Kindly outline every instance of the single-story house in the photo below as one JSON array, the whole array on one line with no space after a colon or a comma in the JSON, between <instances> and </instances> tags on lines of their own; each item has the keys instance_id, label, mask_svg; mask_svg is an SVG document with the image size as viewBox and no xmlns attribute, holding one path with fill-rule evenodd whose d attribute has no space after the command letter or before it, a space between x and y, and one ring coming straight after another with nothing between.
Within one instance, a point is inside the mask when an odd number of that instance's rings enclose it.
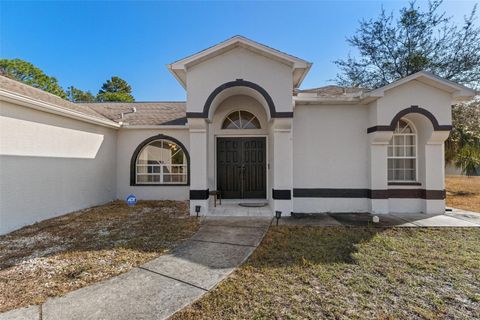
<instances>
[{"instance_id":1,"label":"single-story house","mask_svg":"<svg viewBox=\"0 0 480 320\"><path fill-rule=\"evenodd\" d=\"M223 199L242 202L246 199L263 199L272 213L278 210L284 214L326 212L369 212L379 214L393 212L443 213L445 209L444 171L444 143L451 129L451 106L454 101L473 97L473 90L426 72L419 72L375 90L330 86L304 90L298 89L313 64L241 36L236 36L214 46L168 65L169 70L186 91L186 102L88 103L76 104L16 81L0 76L0 234L33 222L134 194L139 199L190 200L191 214L209 215L213 206L211 191L219 191Z\"/></svg>"}]
</instances>

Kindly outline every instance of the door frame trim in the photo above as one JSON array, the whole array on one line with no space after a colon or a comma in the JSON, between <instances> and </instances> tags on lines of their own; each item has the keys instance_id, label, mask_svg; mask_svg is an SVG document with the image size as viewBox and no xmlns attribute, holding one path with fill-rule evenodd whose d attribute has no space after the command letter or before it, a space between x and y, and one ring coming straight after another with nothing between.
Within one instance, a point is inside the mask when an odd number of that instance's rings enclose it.
<instances>
[{"instance_id":1,"label":"door frame trim","mask_svg":"<svg viewBox=\"0 0 480 320\"><path fill-rule=\"evenodd\" d=\"M268 134L241 134L237 135L231 134L221 134L217 135L214 135L214 175L214 182L215 190L218 190L217 185L217 163L218 165L217 158L217 150L218 138L247 138L252 137L250 138L260 137L265 138L266 166L265 165L266 175L266 198L261 200L265 200L269 201L270 199L269 193L268 191L270 186L269 175L270 164L269 151L269 143ZM237 199L242 200L244 199ZM234 199L232 200L238 200Z\"/></svg>"}]
</instances>

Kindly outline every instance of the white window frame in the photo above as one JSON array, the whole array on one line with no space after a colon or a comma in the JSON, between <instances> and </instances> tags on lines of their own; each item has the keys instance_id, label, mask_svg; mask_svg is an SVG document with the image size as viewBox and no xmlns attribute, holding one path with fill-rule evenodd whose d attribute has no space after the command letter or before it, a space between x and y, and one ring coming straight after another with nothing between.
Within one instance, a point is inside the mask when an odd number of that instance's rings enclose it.
<instances>
[{"instance_id":1,"label":"white window frame","mask_svg":"<svg viewBox=\"0 0 480 320\"><path fill-rule=\"evenodd\" d=\"M135 163L135 183L138 185L188 185L188 159L185 150L178 144L173 141L166 139L156 139L143 146L136 158ZM181 150L184 154L184 164L170 164L166 163L152 164L140 164L138 163L140 156L145 149L153 143L157 142L161 141L163 147L163 143L171 143L176 145L178 149L176 153L171 152L170 158L176 155L175 154ZM168 182L164 181L164 175L177 176L185 176L184 182L172 181ZM159 181L139 181L138 176L159 176ZM183 167L183 173L171 173L173 167ZM139 173L138 169L142 167L147 168L147 172L143 173ZM159 168L159 172L155 172L154 168ZM166 168L170 168L170 172L165 172ZM148 173L150 167L152 172Z\"/></svg>"},{"instance_id":2,"label":"white window frame","mask_svg":"<svg viewBox=\"0 0 480 320\"><path fill-rule=\"evenodd\" d=\"M221 127L222 130L257 130L262 129L260 122L260 121L256 115L249 111L241 109L242 110L236 110L231 112L226 116L222 122ZM255 118L257 120L259 124L259 128L245 128L242 122L241 112L244 112L252 115L252 117L246 122L245 126L252 122ZM240 126L237 125L230 117L233 113L238 113L239 115ZM224 128L224 125L227 120L235 126L235 128Z\"/></svg>"},{"instance_id":3,"label":"white window frame","mask_svg":"<svg viewBox=\"0 0 480 320\"><path fill-rule=\"evenodd\" d=\"M405 118L401 118L397 123L391 139L393 141L393 145L388 144L387 149L387 183L414 183L418 182L418 137L417 130L413 122ZM415 159L415 174L413 180L393 180L395 179L390 180L388 177L388 170L389 172L388 161L391 159ZM394 151L396 146L394 136L413 136L415 151L415 156L405 156L407 147L411 147L411 145L403 144L404 152L404 156L396 156ZM395 133L395 130L397 130L400 121L406 122L413 132L411 133ZM392 155L388 155L388 148L392 148ZM393 168L393 169L395 173L395 168Z\"/></svg>"}]
</instances>

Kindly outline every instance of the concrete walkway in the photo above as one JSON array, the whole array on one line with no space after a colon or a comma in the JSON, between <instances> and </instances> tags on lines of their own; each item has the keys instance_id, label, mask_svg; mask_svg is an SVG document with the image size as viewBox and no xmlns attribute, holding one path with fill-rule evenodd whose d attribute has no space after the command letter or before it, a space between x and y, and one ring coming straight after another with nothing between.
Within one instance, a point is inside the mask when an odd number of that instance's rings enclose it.
<instances>
[{"instance_id":1,"label":"concrete walkway","mask_svg":"<svg viewBox=\"0 0 480 320\"><path fill-rule=\"evenodd\" d=\"M164 319L191 303L213 288L236 268L245 261L260 243L271 222L271 218L250 218L232 217L228 218L205 218L199 230L193 237L176 248L172 254L162 256L119 276L69 293L62 297L48 299L43 305L13 310L0 315L0 320L20 319L24 320L81 319L113 319L117 320L146 319Z\"/></svg>"},{"instance_id":2,"label":"concrete walkway","mask_svg":"<svg viewBox=\"0 0 480 320\"><path fill-rule=\"evenodd\" d=\"M0 320L102 319L106 320L111 319L164 319L196 300L213 288L236 268L246 260L260 243L273 218L245 217L209 217L204 219L199 230L192 238L176 248L172 254L162 256L117 277L71 292L62 297L49 299L42 305L18 309L0 314ZM454 209L446 214L438 215L414 214L393 214L379 215L380 223L372 224L372 215L367 213L330 213L307 215L300 218L284 217L279 220L279 225L350 226L406 227L480 227L480 213Z\"/></svg>"},{"instance_id":3,"label":"concrete walkway","mask_svg":"<svg viewBox=\"0 0 480 320\"><path fill-rule=\"evenodd\" d=\"M393 214L381 214L377 215L380 220L377 224L372 222L373 215L368 213L327 213L304 215L297 218L291 217L282 218L279 222L280 225L301 225L324 226L365 226L388 227L480 227L480 213L457 209L453 209L445 214L439 214L435 215L419 213L414 215L410 213L406 214L397 213Z\"/></svg>"}]
</instances>

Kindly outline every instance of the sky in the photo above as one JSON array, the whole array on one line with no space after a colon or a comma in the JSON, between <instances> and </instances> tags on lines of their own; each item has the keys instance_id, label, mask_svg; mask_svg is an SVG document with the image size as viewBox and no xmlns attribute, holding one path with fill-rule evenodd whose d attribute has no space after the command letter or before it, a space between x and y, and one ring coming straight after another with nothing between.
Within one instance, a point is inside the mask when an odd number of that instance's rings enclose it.
<instances>
[{"instance_id":1,"label":"sky","mask_svg":"<svg viewBox=\"0 0 480 320\"><path fill-rule=\"evenodd\" d=\"M313 66L301 87L306 88L332 84L338 70L333 61L356 52L346 43L346 38L354 34L361 19L375 18L382 8L396 12L408 3L404 1L241 1L190 2L184 1L167 2L159 1L58 1L54 2L38 1L0 1L0 58L18 58L31 62L49 75L56 77L64 89L71 85L96 94L102 83L112 76L119 76L131 84L136 101L170 101L185 100L185 91L169 71L166 65L218 43L235 35L242 35L251 39L312 62ZM475 1L446 1L441 8L460 23L474 6ZM417 1L420 6L425 6L427 2Z\"/></svg>"}]
</instances>

